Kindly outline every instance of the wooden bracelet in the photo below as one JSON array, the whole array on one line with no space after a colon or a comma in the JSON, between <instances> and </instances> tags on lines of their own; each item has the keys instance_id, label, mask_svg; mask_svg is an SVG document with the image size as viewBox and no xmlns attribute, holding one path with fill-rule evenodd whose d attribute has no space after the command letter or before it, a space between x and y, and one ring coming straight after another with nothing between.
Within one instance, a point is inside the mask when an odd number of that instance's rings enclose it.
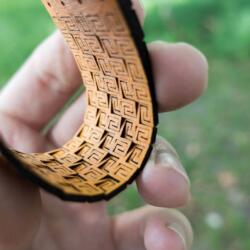
<instances>
[{"instance_id":1,"label":"wooden bracelet","mask_svg":"<svg viewBox=\"0 0 250 250\"><path fill-rule=\"evenodd\" d=\"M49 152L28 154L8 149L2 141L0 145L1 158L5 158L10 166L15 167L23 176L27 177L34 183L65 200L74 201L86 201L91 202L109 199L120 192L137 177L148 159L155 139L158 122L158 118L150 60L146 46L143 40L144 36L130 0L41 0L67 42L74 56L82 76L86 89L87 107L83 123L76 135L61 148Z\"/></svg>"}]
</instances>

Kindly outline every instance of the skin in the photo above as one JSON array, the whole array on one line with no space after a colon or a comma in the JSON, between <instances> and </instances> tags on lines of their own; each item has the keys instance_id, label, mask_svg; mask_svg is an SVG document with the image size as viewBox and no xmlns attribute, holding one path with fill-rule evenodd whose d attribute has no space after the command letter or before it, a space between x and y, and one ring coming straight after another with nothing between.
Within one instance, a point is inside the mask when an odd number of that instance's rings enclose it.
<instances>
[{"instance_id":1,"label":"skin","mask_svg":"<svg viewBox=\"0 0 250 250\"><path fill-rule=\"evenodd\" d=\"M0 250L100 250L182 250L189 249L192 243L192 231L187 219L173 208L185 205L190 200L190 183L177 155L171 146L159 138L154 152L143 172L136 182L140 194L148 205L142 208L112 217L107 214L105 202L93 204L84 204L64 202L53 196L39 189L20 177L8 167L6 162L0 161ZM84 95L74 102L55 125L49 129L48 134L41 133L48 123L58 112L69 97L77 90L81 83L81 78L73 58L68 48L59 32L55 32L35 50L31 56L0 93L0 136L7 142L10 147L27 152L40 152L60 146L72 136L78 128L82 121ZM202 94L207 85L207 72L208 68L206 59L200 52L191 46L183 43L171 44L160 42L154 42L148 45L152 61L159 112L168 112L182 107L192 102ZM134 6L142 23L143 19L143 10L138 1L134 1Z\"/></svg>"}]
</instances>

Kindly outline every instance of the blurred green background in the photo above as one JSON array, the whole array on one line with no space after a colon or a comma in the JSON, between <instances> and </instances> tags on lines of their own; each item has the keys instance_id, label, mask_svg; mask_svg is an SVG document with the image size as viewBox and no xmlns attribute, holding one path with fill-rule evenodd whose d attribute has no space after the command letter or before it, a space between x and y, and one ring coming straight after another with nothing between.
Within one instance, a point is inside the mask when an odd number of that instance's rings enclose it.
<instances>
[{"instance_id":1,"label":"blurred green background","mask_svg":"<svg viewBox=\"0 0 250 250\"><path fill-rule=\"evenodd\" d=\"M194 198L190 206L184 210L191 220L195 231L194 250L226 250L250 249L250 196L250 170L248 169L250 161L250 132L249 128L250 122L249 100L250 84L250 0L144 0L147 13L145 28L147 40L186 41L196 46L207 55L210 65L210 85L205 95L195 103L179 111L162 115L160 119L160 134L167 138L176 148L183 159L183 163L191 177ZM4 85L40 41L53 31L54 27L46 12L38 0L12 1L0 0L0 86ZM137 207L143 203L134 188L130 188L113 201L110 207L111 212L118 212Z\"/></svg>"}]
</instances>

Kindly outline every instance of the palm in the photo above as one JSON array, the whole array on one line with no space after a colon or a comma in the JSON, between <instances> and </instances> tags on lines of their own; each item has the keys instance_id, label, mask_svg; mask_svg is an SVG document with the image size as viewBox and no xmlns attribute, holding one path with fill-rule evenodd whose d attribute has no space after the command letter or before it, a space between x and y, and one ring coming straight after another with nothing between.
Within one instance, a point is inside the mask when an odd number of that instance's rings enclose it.
<instances>
[{"instance_id":1,"label":"palm","mask_svg":"<svg viewBox=\"0 0 250 250\"><path fill-rule=\"evenodd\" d=\"M53 250L70 249L74 250L80 249L84 246L88 246L88 249L95 250L101 249L106 250L112 250L113 248L112 226L111 220L106 212L106 205L104 202L96 204L66 203L51 195L41 190L40 191L40 196L42 203L41 216L42 220L33 244L33 248L36 250L40 250L48 249ZM46 241L47 247L43 246ZM42 141L46 141L45 137Z\"/></svg>"},{"instance_id":2,"label":"palm","mask_svg":"<svg viewBox=\"0 0 250 250\"><path fill-rule=\"evenodd\" d=\"M100 249L109 250L113 250L115 246L112 227L113 225L111 219L106 212L105 205L103 202L95 205L85 204L66 204L44 193L43 197L43 201L44 210L42 224L43 224L37 236L37 239L34 245L35 249L39 250L46 249L51 249L52 245L56 249L79 249L96 250ZM44 247L40 242L47 242L48 246ZM42 245L42 249L38 247Z\"/></svg>"},{"instance_id":3,"label":"palm","mask_svg":"<svg viewBox=\"0 0 250 250\"><path fill-rule=\"evenodd\" d=\"M44 249L57 250L69 249L74 250L82 249L84 246L88 246L87 250L96 250L100 249L107 250L113 250L115 243L113 242L114 238L112 235L112 227L113 225L111 220L106 211L106 205L103 201L97 204L85 204L64 202L53 196L41 190L40 191L40 195L42 203L42 211L41 216L42 220L36 237L33 246L36 250ZM45 247L43 242L47 242L48 245ZM46 142L46 137L41 139ZM49 148L46 144L44 148Z\"/></svg>"}]
</instances>

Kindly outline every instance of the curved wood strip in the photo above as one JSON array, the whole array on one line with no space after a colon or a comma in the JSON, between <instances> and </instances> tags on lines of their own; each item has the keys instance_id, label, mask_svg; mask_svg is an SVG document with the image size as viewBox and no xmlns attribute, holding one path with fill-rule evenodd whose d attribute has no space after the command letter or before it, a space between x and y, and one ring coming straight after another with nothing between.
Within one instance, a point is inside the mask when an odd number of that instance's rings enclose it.
<instances>
[{"instance_id":1,"label":"curved wood strip","mask_svg":"<svg viewBox=\"0 0 250 250\"><path fill-rule=\"evenodd\" d=\"M28 154L10 150L0 142L0 151L3 157L22 174L48 191L55 194L63 199L73 201L97 201L111 198L122 190L135 179L144 166L149 156L156 135L157 113L150 62L146 46L143 40L143 33L130 1L124 0L42 0L49 13L66 40L76 60L86 88L88 100L88 106L84 118L84 123L74 137L61 148L49 152Z\"/></svg>"}]
</instances>

